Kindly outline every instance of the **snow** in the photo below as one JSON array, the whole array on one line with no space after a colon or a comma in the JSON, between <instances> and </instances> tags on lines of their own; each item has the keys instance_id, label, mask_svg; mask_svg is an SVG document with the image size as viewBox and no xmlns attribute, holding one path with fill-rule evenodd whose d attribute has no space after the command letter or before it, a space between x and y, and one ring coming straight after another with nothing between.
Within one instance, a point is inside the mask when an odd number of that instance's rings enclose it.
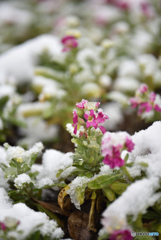
<instances>
[{"instance_id":1,"label":"snow","mask_svg":"<svg viewBox=\"0 0 161 240\"><path fill-rule=\"evenodd\" d=\"M94 83L92 83L88 82L90 83L85 83L80 90L82 93L82 95L90 97L97 98L99 97L101 93L101 89L98 84Z\"/></svg>"},{"instance_id":2,"label":"snow","mask_svg":"<svg viewBox=\"0 0 161 240\"><path fill-rule=\"evenodd\" d=\"M145 130L141 130L140 132L136 133L132 136L132 140L135 145L134 149L130 154L129 152L129 157L128 162L134 162L134 167L128 168L129 172L132 176L140 175L142 169L145 173L147 177L136 181L129 186L126 191L105 210L103 214L104 218L102 222L104 226L110 230L116 227L113 224L111 219L116 217L116 224L122 222L123 224L122 228L124 228L127 223L127 215L132 215L135 221L139 213L145 213L147 208L154 205L161 197L161 193L156 193L160 186L160 182L161 172L160 173L161 165L160 157L161 153L161 134L160 136L161 128L161 122L158 121L153 123L150 127ZM139 164L142 162L149 164L147 167L141 167Z\"/></svg>"},{"instance_id":3,"label":"snow","mask_svg":"<svg viewBox=\"0 0 161 240\"><path fill-rule=\"evenodd\" d=\"M127 59L125 60L123 60L120 64L118 68L118 74L120 77L125 76L129 76L138 77L140 73L139 68L135 60Z\"/></svg>"},{"instance_id":4,"label":"snow","mask_svg":"<svg viewBox=\"0 0 161 240\"><path fill-rule=\"evenodd\" d=\"M6 153L8 162L11 162L13 158L18 160L19 161L26 162L26 164L29 160L32 154L36 154L40 153L43 148L43 144L40 142L39 142L35 144L31 149L26 151L21 147L17 146L18 147L10 146L6 143L3 145L7 148Z\"/></svg>"},{"instance_id":5,"label":"snow","mask_svg":"<svg viewBox=\"0 0 161 240\"><path fill-rule=\"evenodd\" d=\"M1 210L5 209L9 209L12 205L11 201L8 196L6 191L5 190L5 189L0 187L0 211L1 213ZM0 213L0 218L1 218L1 214Z\"/></svg>"},{"instance_id":6,"label":"snow","mask_svg":"<svg viewBox=\"0 0 161 240\"><path fill-rule=\"evenodd\" d=\"M79 189L83 188L83 190L87 187L84 187L84 185L87 186L88 182L92 179L85 177L77 177L70 183L69 187L71 187L66 191L70 196L71 201L75 206L76 208L80 210L81 208L80 209L79 199L77 199L77 197L75 193L77 188L81 188Z\"/></svg>"},{"instance_id":7,"label":"snow","mask_svg":"<svg viewBox=\"0 0 161 240\"><path fill-rule=\"evenodd\" d=\"M0 98L2 98L8 96L12 96L14 94L15 90L13 86L8 85L4 84L5 85L0 85Z\"/></svg>"},{"instance_id":8,"label":"snow","mask_svg":"<svg viewBox=\"0 0 161 240\"><path fill-rule=\"evenodd\" d=\"M49 220L46 214L40 212L36 212L28 207L23 203L18 203L14 205L0 210L0 221L2 221L7 217L16 218L19 222L16 231L10 231L9 233L9 237L14 236L12 235L16 236L16 239L22 240L24 239L30 234L37 231L38 230L45 236L54 236L58 238L58 239L62 237L63 237L64 233L63 232L60 228L57 228L57 225L55 221L51 220ZM48 228L48 232L46 232L47 227ZM21 231L23 232L21 234L20 230Z\"/></svg>"},{"instance_id":9,"label":"snow","mask_svg":"<svg viewBox=\"0 0 161 240\"><path fill-rule=\"evenodd\" d=\"M50 106L50 103L48 102L35 102L33 103L24 103L19 106L17 110L17 117L21 117L22 118L23 116L26 117L34 115L39 115L43 113L43 111L47 110Z\"/></svg>"},{"instance_id":10,"label":"snow","mask_svg":"<svg viewBox=\"0 0 161 240\"><path fill-rule=\"evenodd\" d=\"M32 182L31 178L26 174L25 173L18 175L14 180L14 182L16 187L21 189L22 188L24 187L22 186L30 183Z\"/></svg>"},{"instance_id":11,"label":"snow","mask_svg":"<svg viewBox=\"0 0 161 240\"><path fill-rule=\"evenodd\" d=\"M28 146L29 148L33 146L33 144L34 144L39 141L43 141L47 140L48 141L52 140L58 136L58 129L59 131L58 125L47 125L46 122L37 117L32 117L24 119L24 121L27 125L27 127L25 128L20 128L19 130L22 136L26 136L18 141L18 144L23 145L23 144ZM40 130L41 128L41 132Z\"/></svg>"},{"instance_id":12,"label":"snow","mask_svg":"<svg viewBox=\"0 0 161 240\"><path fill-rule=\"evenodd\" d=\"M125 76L123 77L116 78L114 85L114 89L118 91L124 92L128 91L133 92L137 90L140 84L140 83L137 79L130 77Z\"/></svg>"},{"instance_id":13,"label":"snow","mask_svg":"<svg viewBox=\"0 0 161 240\"><path fill-rule=\"evenodd\" d=\"M112 91L108 93L107 97L111 100L117 101L118 102L124 105L126 105L128 101L128 97L124 94L118 91Z\"/></svg>"},{"instance_id":14,"label":"snow","mask_svg":"<svg viewBox=\"0 0 161 240\"><path fill-rule=\"evenodd\" d=\"M107 75L101 75L99 79L99 84L102 86L106 88L109 88L111 86L112 82L111 77Z\"/></svg>"},{"instance_id":15,"label":"snow","mask_svg":"<svg viewBox=\"0 0 161 240\"><path fill-rule=\"evenodd\" d=\"M51 56L56 57L58 54L60 59L61 55L62 47L57 37L48 34L39 36L34 39L29 40L24 43L19 45L20 46L16 46L2 54L1 53L0 60L0 69L3 69L3 74L7 76L14 76L18 84L20 80L21 81L24 82L29 81L33 78L34 74L34 70L37 63L37 59L39 54L45 49L48 49L51 55Z\"/></svg>"},{"instance_id":16,"label":"snow","mask_svg":"<svg viewBox=\"0 0 161 240\"><path fill-rule=\"evenodd\" d=\"M42 169L37 177L37 181L36 186L38 188L42 188L42 187L47 185L48 184L52 185L54 183L58 181L58 179L56 176L58 172L62 170L62 171L71 166L72 166L73 161L72 157L73 153L69 152L65 154L57 150L51 149L48 150L47 149L43 155L42 164ZM73 170L72 168L71 170ZM62 177L61 175L60 177Z\"/></svg>"},{"instance_id":17,"label":"snow","mask_svg":"<svg viewBox=\"0 0 161 240\"><path fill-rule=\"evenodd\" d=\"M0 3L0 25L2 25L6 23L11 23L21 25L29 25L32 21L32 15L29 11L16 8L14 5L14 4L8 2L8 3L3 2L5 3Z\"/></svg>"}]
</instances>

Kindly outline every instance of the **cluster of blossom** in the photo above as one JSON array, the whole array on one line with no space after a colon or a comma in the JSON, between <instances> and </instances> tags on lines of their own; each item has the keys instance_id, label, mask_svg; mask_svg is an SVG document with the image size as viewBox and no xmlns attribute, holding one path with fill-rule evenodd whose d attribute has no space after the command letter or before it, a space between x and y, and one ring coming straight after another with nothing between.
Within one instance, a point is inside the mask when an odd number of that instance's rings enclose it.
<instances>
[{"instance_id":1,"label":"cluster of blossom","mask_svg":"<svg viewBox=\"0 0 161 240\"><path fill-rule=\"evenodd\" d=\"M77 48L78 44L78 43L75 37L73 36L69 36L71 35L63 37L61 41L64 46L63 50L64 52L69 51L74 48Z\"/></svg>"},{"instance_id":2,"label":"cluster of blossom","mask_svg":"<svg viewBox=\"0 0 161 240\"><path fill-rule=\"evenodd\" d=\"M130 153L134 148L134 143L133 143L130 135L126 132L118 132L116 133L106 132L103 137L102 140L102 147L101 145L102 151L102 155L105 157L103 161L106 164L110 166L110 168L120 167L124 165L125 163L124 159L121 158L121 151L125 149L129 151Z\"/></svg>"},{"instance_id":3,"label":"cluster of blossom","mask_svg":"<svg viewBox=\"0 0 161 240\"><path fill-rule=\"evenodd\" d=\"M104 134L106 131L106 129L102 126L99 124L106 122L104 121L109 118L108 117L102 110L103 109L98 108L100 104L99 102L88 102L88 101L83 99L81 102L76 104L76 107L84 110L84 119L78 117L77 111L78 110L74 109L73 114L73 120L74 134L78 133L77 132L78 127L82 126L88 129L88 128L93 127L96 129L99 128Z\"/></svg>"},{"instance_id":4,"label":"cluster of blossom","mask_svg":"<svg viewBox=\"0 0 161 240\"><path fill-rule=\"evenodd\" d=\"M131 3L129 1L125 0L106 0L106 2L111 4L119 8L120 9L125 11L130 10L131 6ZM150 7L151 7L149 3L150 2L144 1L140 2L139 5L140 9L144 15L148 17L148 15L149 17L151 12L149 11L151 10Z\"/></svg>"},{"instance_id":5,"label":"cluster of blossom","mask_svg":"<svg viewBox=\"0 0 161 240\"><path fill-rule=\"evenodd\" d=\"M150 92L147 85L146 84L142 84L136 92L135 97L131 98L130 99L130 103L132 108L134 108L138 107L138 115L140 115L145 112L151 112L149 111L154 110L158 112L161 112L161 107L157 104L156 103L156 94L154 92Z\"/></svg>"}]
</instances>

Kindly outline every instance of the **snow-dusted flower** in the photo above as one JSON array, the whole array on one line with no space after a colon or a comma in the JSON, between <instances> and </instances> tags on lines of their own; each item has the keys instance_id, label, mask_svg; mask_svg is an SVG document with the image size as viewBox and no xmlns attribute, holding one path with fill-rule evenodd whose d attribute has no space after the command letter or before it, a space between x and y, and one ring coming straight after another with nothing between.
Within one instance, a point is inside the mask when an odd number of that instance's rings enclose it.
<instances>
[{"instance_id":1,"label":"snow-dusted flower","mask_svg":"<svg viewBox=\"0 0 161 240\"><path fill-rule=\"evenodd\" d=\"M101 111L100 110L97 114L94 110L90 110L90 111L85 112L84 117L87 121L86 123L86 127L89 128L91 126L93 126L96 130L98 126L102 132L105 133L106 131L106 130L103 126L99 126L99 124L104 122L107 118L108 120L108 116L104 113Z\"/></svg>"},{"instance_id":2,"label":"snow-dusted flower","mask_svg":"<svg viewBox=\"0 0 161 240\"><path fill-rule=\"evenodd\" d=\"M88 101L83 99L82 100L81 102L76 104L76 107L82 109L84 109L86 104L88 103Z\"/></svg>"},{"instance_id":3,"label":"snow-dusted flower","mask_svg":"<svg viewBox=\"0 0 161 240\"><path fill-rule=\"evenodd\" d=\"M106 122L104 121L109 118L108 117L102 110L103 109L98 109L100 103L98 102L89 102L86 100L82 99L82 101L76 104L76 108L77 107L84 110L84 117L86 121L86 122L81 118L78 117L77 112L74 108L73 115L73 122L72 126L74 127L74 134L77 134L77 131L78 125L85 127L85 125L87 129L90 127L94 127L95 129L99 128L102 132L103 133L107 132L106 131L106 129L102 126L99 124ZM84 130L80 135L81 136L85 134L86 138L87 136L87 135Z\"/></svg>"},{"instance_id":4,"label":"snow-dusted flower","mask_svg":"<svg viewBox=\"0 0 161 240\"><path fill-rule=\"evenodd\" d=\"M130 104L132 108L134 108L138 107L138 115L140 115L145 112L149 112L154 109L155 111L160 112L161 112L161 107L155 102L156 98L156 94L154 92L150 92L147 85L145 84L141 84L141 85L137 91L136 92L135 97L131 98L130 99Z\"/></svg>"},{"instance_id":5,"label":"snow-dusted flower","mask_svg":"<svg viewBox=\"0 0 161 240\"><path fill-rule=\"evenodd\" d=\"M106 164L110 166L110 168L120 167L124 165L124 159L121 158L121 151L125 149L127 149L130 153L134 148L134 143L133 143L129 134L125 132L120 132L114 133L106 132L103 137L102 140L102 145L101 147L102 151L102 155L105 157L103 161Z\"/></svg>"},{"instance_id":6,"label":"snow-dusted flower","mask_svg":"<svg viewBox=\"0 0 161 240\"><path fill-rule=\"evenodd\" d=\"M99 102L89 102L86 100L82 99L82 101L81 102L76 104L76 108L77 107L81 109L84 109L90 111L91 110L95 110L95 112L98 108L100 104Z\"/></svg>"},{"instance_id":7,"label":"snow-dusted flower","mask_svg":"<svg viewBox=\"0 0 161 240\"><path fill-rule=\"evenodd\" d=\"M110 235L109 240L131 240L134 238L131 236L131 232L127 229L121 230L122 229L118 230L115 230L111 236Z\"/></svg>"},{"instance_id":8,"label":"snow-dusted flower","mask_svg":"<svg viewBox=\"0 0 161 240\"><path fill-rule=\"evenodd\" d=\"M73 48L76 48L78 45L78 43L75 37L73 36L67 36L63 37L61 41L64 46L63 51L66 52L64 51L69 51Z\"/></svg>"}]
</instances>

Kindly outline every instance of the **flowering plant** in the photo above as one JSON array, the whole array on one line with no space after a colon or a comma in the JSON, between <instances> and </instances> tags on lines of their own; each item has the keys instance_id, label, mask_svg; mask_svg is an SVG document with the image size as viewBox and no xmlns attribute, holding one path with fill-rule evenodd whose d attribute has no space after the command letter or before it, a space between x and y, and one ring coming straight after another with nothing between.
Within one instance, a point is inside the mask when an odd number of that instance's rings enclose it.
<instances>
[{"instance_id":1,"label":"flowering plant","mask_svg":"<svg viewBox=\"0 0 161 240\"><path fill-rule=\"evenodd\" d=\"M161 112L161 108L158 104L158 101L160 105L160 99L158 95L156 96L157 95L153 92L150 92L147 85L146 84L142 84L138 89L135 94L135 96L134 98L130 98L130 103L132 108L134 108L138 107L138 115L144 117L144 113L148 113L150 112L152 113L152 117L155 113L160 112ZM160 114L159 115L160 117ZM146 115L145 116L146 118Z\"/></svg>"}]
</instances>

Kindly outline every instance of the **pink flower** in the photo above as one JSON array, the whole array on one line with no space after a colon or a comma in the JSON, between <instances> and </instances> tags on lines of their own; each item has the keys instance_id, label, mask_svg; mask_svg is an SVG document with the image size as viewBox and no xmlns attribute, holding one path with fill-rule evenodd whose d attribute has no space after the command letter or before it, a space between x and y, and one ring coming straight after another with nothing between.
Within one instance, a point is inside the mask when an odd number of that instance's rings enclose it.
<instances>
[{"instance_id":1,"label":"pink flower","mask_svg":"<svg viewBox=\"0 0 161 240\"><path fill-rule=\"evenodd\" d=\"M74 126L74 132L72 133L76 134L77 133L78 119L77 111L75 109L73 112L73 122L72 126Z\"/></svg>"},{"instance_id":2,"label":"pink flower","mask_svg":"<svg viewBox=\"0 0 161 240\"><path fill-rule=\"evenodd\" d=\"M96 129L98 126L102 132L103 133L107 132L106 131L106 130L103 126L99 126L99 124L104 122L107 118L108 120L108 116L104 113L103 114L102 110L98 110L100 111L97 113L92 109L90 111L85 113L84 116L84 118L88 121L86 122L86 126L88 129L91 125L92 126Z\"/></svg>"},{"instance_id":3,"label":"pink flower","mask_svg":"<svg viewBox=\"0 0 161 240\"><path fill-rule=\"evenodd\" d=\"M149 99L151 103L154 103L156 96L157 95L153 92L151 92L149 96Z\"/></svg>"},{"instance_id":4,"label":"pink flower","mask_svg":"<svg viewBox=\"0 0 161 240\"><path fill-rule=\"evenodd\" d=\"M5 231L6 227L6 225L2 222L0 222L0 226L2 231Z\"/></svg>"},{"instance_id":5,"label":"pink flower","mask_svg":"<svg viewBox=\"0 0 161 240\"><path fill-rule=\"evenodd\" d=\"M81 102L76 104L77 107L81 109L91 110L94 109L92 110L97 110L98 106L99 108L100 103L98 102L88 102L86 99L85 101L83 98Z\"/></svg>"},{"instance_id":6,"label":"pink flower","mask_svg":"<svg viewBox=\"0 0 161 240\"><path fill-rule=\"evenodd\" d=\"M100 125L99 127L103 134L107 131L106 130L103 126Z\"/></svg>"},{"instance_id":7,"label":"pink flower","mask_svg":"<svg viewBox=\"0 0 161 240\"><path fill-rule=\"evenodd\" d=\"M76 108L77 107L81 109L84 109L86 104L88 103L88 101L83 99L82 100L81 102L76 104Z\"/></svg>"},{"instance_id":8,"label":"pink flower","mask_svg":"<svg viewBox=\"0 0 161 240\"><path fill-rule=\"evenodd\" d=\"M114 231L114 232L109 238L109 240L131 240L134 238L131 236L131 232L127 229L121 230L122 229L118 230Z\"/></svg>"},{"instance_id":9,"label":"pink flower","mask_svg":"<svg viewBox=\"0 0 161 240\"><path fill-rule=\"evenodd\" d=\"M145 16L150 17L151 16L150 5L146 2L141 2L140 5L142 11Z\"/></svg>"},{"instance_id":10,"label":"pink flower","mask_svg":"<svg viewBox=\"0 0 161 240\"><path fill-rule=\"evenodd\" d=\"M148 86L145 84L141 84L141 85L138 90L138 92L143 94L144 93L148 91Z\"/></svg>"},{"instance_id":11,"label":"pink flower","mask_svg":"<svg viewBox=\"0 0 161 240\"><path fill-rule=\"evenodd\" d=\"M152 105L148 102L144 102L139 105L138 114L140 115L145 111L146 112L150 112L152 109Z\"/></svg>"},{"instance_id":12,"label":"pink flower","mask_svg":"<svg viewBox=\"0 0 161 240\"><path fill-rule=\"evenodd\" d=\"M63 37L61 41L62 43L65 47L64 47L63 51L69 51L73 48L76 48L78 45L78 43L75 37L73 36L65 36L64 39Z\"/></svg>"},{"instance_id":13,"label":"pink flower","mask_svg":"<svg viewBox=\"0 0 161 240\"><path fill-rule=\"evenodd\" d=\"M125 132L118 132L116 133L106 132L103 137L102 140L101 147L102 155L105 157L103 161L106 164L110 166L110 168L120 167L124 165L125 162L124 161L121 157L121 151L125 149L127 149L130 153L134 148L134 144L129 134Z\"/></svg>"},{"instance_id":14,"label":"pink flower","mask_svg":"<svg viewBox=\"0 0 161 240\"><path fill-rule=\"evenodd\" d=\"M112 149L112 150L111 154L106 155L103 161L105 164L109 165L111 169L115 168L116 167L120 167L124 165L124 161L125 160L121 159L120 154L121 154L119 148L113 146Z\"/></svg>"},{"instance_id":15,"label":"pink flower","mask_svg":"<svg viewBox=\"0 0 161 240\"><path fill-rule=\"evenodd\" d=\"M104 114L100 108L98 111L97 122L99 123L103 123L106 119L110 119L109 118L105 113Z\"/></svg>"},{"instance_id":16,"label":"pink flower","mask_svg":"<svg viewBox=\"0 0 161 240\"><path fill-rule=\"evenodd\" d=\"M155 104L154 106L154 110L160 112L161 112L161 108L157 105L159 104Z\"/></svg>"},{"instance_id":17,"label":"pink flower","mask_svg":"<svg viewBox=\"0 0 161 240\"><path fill-rule=\"evenodd\" d=\"M98 125L98 123L96 121L96 116L94 110L90 110L90 111L85 113L84 116L84 118L88 121L86 122L86 126L88 129L91 125L92 126L96 129Z\"/></svg>"},{"instance_id":18,"label":"pink flower","mask_svg":"<svg viewBox=\"0 0 161 240\"><path fill-rule=\"evenodd\" d=\"M132 97L134 98L130 98L130 103L132 108L136 108L138 105L138 101L136 97Z\"/></svg>"},{"instance_id":19,"label":"pink flower","mask_svg":"<svg viewBox=\"0 0 161 240\"><path fill-rule=\"evenodd\" d=\"M131 139L127 137L126 140L125 145L128 151L131 152L134 148L134 144Z\"/></svg>"},{"instance_id":20,"label":"pink flower","mask_svg":"<svg viewBox=\"0 0 161 240\"><path fill-rule=\"evenodd\" d=\"M123 10L125 11L129 10L130 6L129 6L128 2L124 1L120 2L118 1L117 5L116 3L117 7L118 7Z\"/></svg>"}]
</instances>

